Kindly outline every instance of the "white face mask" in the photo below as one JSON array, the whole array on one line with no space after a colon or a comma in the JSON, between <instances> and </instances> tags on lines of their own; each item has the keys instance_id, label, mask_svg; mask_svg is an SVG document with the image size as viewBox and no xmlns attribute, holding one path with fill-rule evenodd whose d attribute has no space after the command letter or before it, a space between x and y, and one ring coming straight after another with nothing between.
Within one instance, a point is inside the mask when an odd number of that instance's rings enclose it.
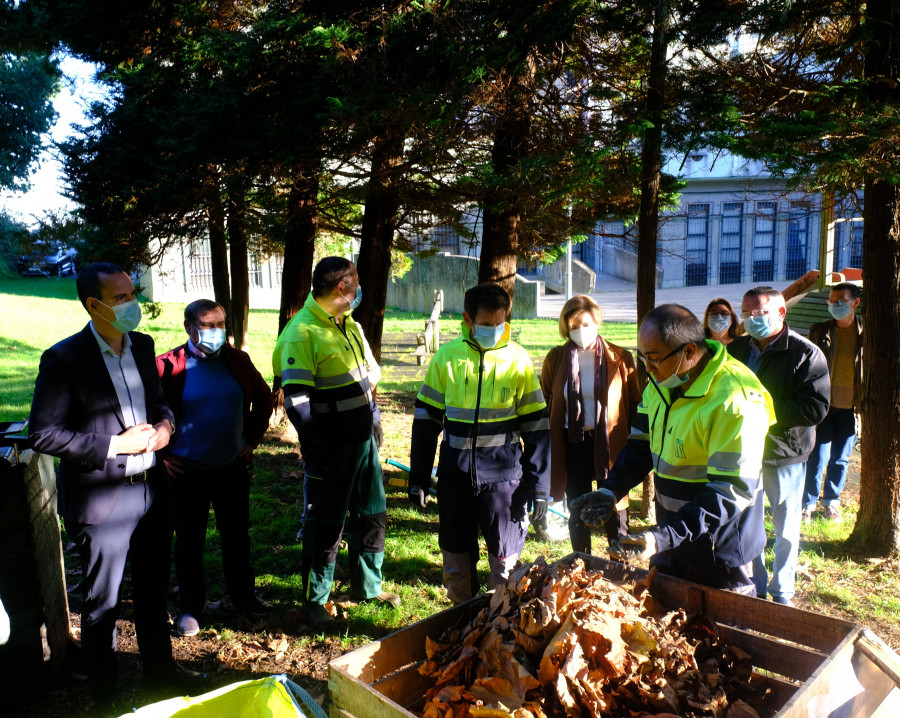
<instances>
[{"instance_id":1,"label":"white face mask","mask_svg":"<svg viewBox=\"0 0 900 718\"><path fill-rule=\"evenodd\" d=\"M598 336L598 327L595 325L583 326L573 329L569 333L569 338L583 350L588 349L596 340Z\"/></svg>"},{"instance_id":2,"label":"white face mask","mask_svg":"<svg viewBox=\"0 0 900 718\"><path fill-rule=\"evenodd\" d=\"M710 314L708 317L707 322L709 329L713 332L718 333L722 333L728 330L732 324L732 318L730 315Z\"/></svg>"}]
</instances>

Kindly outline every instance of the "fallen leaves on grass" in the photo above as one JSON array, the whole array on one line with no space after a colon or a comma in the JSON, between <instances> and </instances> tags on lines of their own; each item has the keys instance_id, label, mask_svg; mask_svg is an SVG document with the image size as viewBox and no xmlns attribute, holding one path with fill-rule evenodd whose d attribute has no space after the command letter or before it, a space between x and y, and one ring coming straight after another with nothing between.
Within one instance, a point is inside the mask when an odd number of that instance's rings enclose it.
<instances>
[{"instance_id":1,"label":"fallen leaves on grass","mask_svg":"<svg viewBox=\"0 0 900 718\"><path fill-rule=\"evenodd\" d=\"M470 624L449 629L437 640L426 638L426 660L418 670L435 681L426 694L422 718L527 718L601 716L672 716L728 718L760 718L757 709L766 692L750 686L751 660L745 652L719 643L715 624L699 616L689 620L682 609L654 616L647 610L654 605L649 596L637 597L586 568L578 558L570 565L548 566L543 560L517 569Z\"/></svg>"}]
</instances>

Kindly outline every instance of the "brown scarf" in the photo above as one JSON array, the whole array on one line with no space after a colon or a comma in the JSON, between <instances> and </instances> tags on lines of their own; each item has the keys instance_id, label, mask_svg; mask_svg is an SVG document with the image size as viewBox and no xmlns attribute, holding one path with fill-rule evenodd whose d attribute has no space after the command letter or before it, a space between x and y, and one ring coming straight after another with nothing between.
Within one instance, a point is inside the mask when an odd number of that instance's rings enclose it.
<instances>
[{"instance_id":1,"label":"brown scarf","mask_svg":"<svg viewBox=\"0 0 900 718\"><path fill-rule=\"evenodd\" d=\"M605 480L609 466L609 442L607 422L608 382L608 367L606 354L602 339L598 338L595 347L594 376L595 428L594 454L596 468L603 474L596 477L598 482ZM571 339L565 346L567 353L568 384L567 399L568 425L568 438L571 443L580 443L584 441L584 415L582 403L581 388L578 354L579 347Z\"/></svg>"}]
</instances>

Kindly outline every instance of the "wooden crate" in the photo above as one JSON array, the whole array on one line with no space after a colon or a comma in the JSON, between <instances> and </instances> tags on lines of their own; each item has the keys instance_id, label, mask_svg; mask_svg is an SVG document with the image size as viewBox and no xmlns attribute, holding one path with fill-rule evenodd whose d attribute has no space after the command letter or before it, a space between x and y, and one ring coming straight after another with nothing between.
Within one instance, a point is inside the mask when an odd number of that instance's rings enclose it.
<instances>
[{"instance_id":1,"label":"wooden crate","mask_svg":"<svg viewBox=\"0 0 900 718\"><path fill-rule=\"evenodd\" d=\"M753 598L714 589L658 574L650 589L656 599L669 608L683 607L690 613L702 611L717 623L726 641L750 653L757 672L756 679L770 682L778 718L794 718L875 716L885 718L900 716L900 658L873 634L858 624ZM425 692L433 685L431 680L420 675L416 669L424 659L425 636L437 640L447 627L471 621L485 605L489 597L481 595L342 656L329 664L329 689L332 718L413 718L412 710L421 709ZM633 583L647 572L583 554L571 554L563 562L578 557L616 583Z\"/></svg>"}]
</instances>

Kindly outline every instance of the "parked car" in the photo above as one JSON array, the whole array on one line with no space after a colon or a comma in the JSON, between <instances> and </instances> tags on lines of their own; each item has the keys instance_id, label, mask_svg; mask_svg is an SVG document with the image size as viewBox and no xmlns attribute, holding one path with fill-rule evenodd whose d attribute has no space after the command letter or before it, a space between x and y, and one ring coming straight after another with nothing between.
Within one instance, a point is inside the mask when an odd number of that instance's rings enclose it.
<instances>
[{"instance_id":1,"label":"parked car","mask_svg":"<svg viewBox=\"0 0 900 718\"><path fill-rule=\"evenodd\" d=\"M47 242L39 240L33 243L31 252L20 256L17 260L18 274L25 276L55 276L59 277L69 274L77 274L77 251L73 248L61 243Z\"/></svg>"}]
</instances>

